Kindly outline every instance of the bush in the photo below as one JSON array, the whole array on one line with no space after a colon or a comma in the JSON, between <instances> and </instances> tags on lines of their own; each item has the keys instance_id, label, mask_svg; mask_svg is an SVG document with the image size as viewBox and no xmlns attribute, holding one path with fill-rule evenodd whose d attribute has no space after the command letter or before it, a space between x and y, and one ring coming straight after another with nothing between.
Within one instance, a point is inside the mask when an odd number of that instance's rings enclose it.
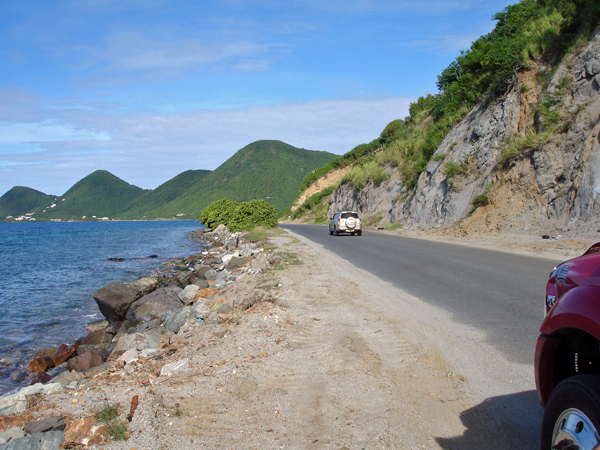
<instances>
[{"instance_id":1,"label":"bush","mask_svg":"<svg viewBox=\"0 0 600 450\"><path fill-rule=\"evenodd\" d=\"M230 222L232 215L235 211L238 205L238 203L234 201L226 199L221 199L212 203L203 210L200 217L200 222L207 227L214 228L221 224L227 225Z\"/></svg>"},{"instance_id":2,"label":"bush","mask_svg":"<svg viewBox=\"0 0 600 450\"><path fill-rule=\"evenodd\" d=\"M263 200L253 200L240 203L225 199L221 199L213 203L203 210L199 219L205 226L213 228L223 223L231 232L235 232L243 230L250 230L257 226L263 226L273 228L277 227L277 217L275 207Z\"/></svg>"}]
</instances>

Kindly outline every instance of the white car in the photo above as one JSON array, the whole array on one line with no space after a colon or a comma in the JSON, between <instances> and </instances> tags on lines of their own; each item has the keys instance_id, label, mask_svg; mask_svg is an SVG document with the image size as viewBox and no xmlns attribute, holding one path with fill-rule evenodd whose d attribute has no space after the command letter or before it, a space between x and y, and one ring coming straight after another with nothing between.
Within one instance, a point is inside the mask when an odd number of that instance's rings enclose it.
<instances>
[{"instance_id":1,"label":"white car","mask_svg":"<svg viewBox=\"0 0 600 450\"><path fill-rule=\"evenodd\" d=\"M338 235L341 233L348 233L360 236L362 235L362 222L357 213L352 211L339 211L330 219L329 226L329 235Z\"/></svg>"}]
</instances>

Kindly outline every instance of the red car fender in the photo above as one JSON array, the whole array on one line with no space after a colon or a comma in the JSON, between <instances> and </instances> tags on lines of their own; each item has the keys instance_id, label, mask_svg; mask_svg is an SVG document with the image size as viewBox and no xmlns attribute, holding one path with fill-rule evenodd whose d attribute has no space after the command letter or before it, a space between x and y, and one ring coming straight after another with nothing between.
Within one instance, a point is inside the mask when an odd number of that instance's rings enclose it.
<instances>
[{"instance_id":1,"label":"red car fender","mask_svg":"<svg viewBox=\"0 0 600 450\"><path fill-rule=\"evenodd\" d=\"M554 356L557 348L563 336L568 334L570 330L575 328L583 331L600 340L600 287L592 286L581 286L572 289L563 295L547 315L540 329L541 333L536 343L535 362L536 383L540 401L543 407L555 385L553 374Z\"/></svg>"}]
</instances>

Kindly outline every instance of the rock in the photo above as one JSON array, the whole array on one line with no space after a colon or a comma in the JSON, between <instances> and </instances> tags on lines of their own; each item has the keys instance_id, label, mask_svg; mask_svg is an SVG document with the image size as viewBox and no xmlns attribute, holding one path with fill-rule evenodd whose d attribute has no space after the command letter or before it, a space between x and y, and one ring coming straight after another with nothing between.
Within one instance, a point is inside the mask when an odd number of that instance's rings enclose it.
<instances>
[{"instance_id":1,"label":"rock","mask_svg":"<svg viewBox=\"0 0 600 450\"><path fill-rule=\"evenodd\" d=\"M40 393L51 393L58 392L63 389L63 386L58 383L49 383L45 385L40 383L23 388L16 393L8 396L0 397L0 415L7 415L13 413L20 414L26 411L27 404L27 396Z\"/></svg>"},{"instance_id":2,"label":"rock","mask_svg":"<svg viewBox=\"0 0 600 450\"><path fill-rule=\"evenodd\" d=\"M199 290L195 297L193 302L195 303L196 302L200 299L204 299L217 294L219 293L218 289L211 288L207 288L205 289Z\"/></svg>"},{"instance_id":3,"label":"rock","mask_svg":"<svg viewBox=\"0 0 600 450\"><path fill-rule=\"evenodd\" d=\"M104 328L108 326L109 322L108 321L104 319L99 319L101 320L96 320L91 322L86 325L86 330L91 331L92 331Z\"/></svg>"},{"instance_id":4,"label":"rock","mask_svg":"<svg viewBox=\"0 0 600 450\"><path fill-rule=\"evenodd\" d=\"M74 344L70 347L65 344L61 344L52 356L52 361L53 359L54 366L58 366L70 358L77 350L79 344Z\"/></svg>"},{"instance_id":5,"label":"rock","mask_svg":"<svg viewBox=\"0 0 600 450\"><path fill-rule=\"evenodd\" d=\"M69 360L67 366L69 371L74 370L78 372L83 372L97 366L101 365L104 361L103 356L97 351L90 351Z\"/></svg>"},{"instance_id":6,"label":"rock","mask_svg":"<svg viewBox=\"0 0 600 450\"><path fill-rule=\"evenodd\" d=\"M158 280L156 278L148 277L142 277L137 280L128 284L131 287L138 289L141 295L145 295L150 293L157 289L159 286Z\"/></svg>"},{"instance_id":7,"label":"rock","mask_svg":"<svg viewBox=\"0 0 600 450\"><path fill-rule=\"evenodd\" d=\"M254 258L250 256L244 256L242 257L236 257L232 258L226 266L228 270L232 270L236 268L240 268L244 266L250 262L254 260Z\"/></svg>"},{"instance_id":8,"label":"rock","mask_svg":"<svg viewBox=\"0 0 600 450\"><path fill-rule=\"evenodd\" d=\"M95 292L93 296L98 305L101 313L112 323L123 321L132 303L143 296L143 290L138 287L121 283L113 283Z\"/></svg>"},{"instance_id":9,"label":"rock","mask_svg":"<svg viewBox=\"0 0 600 450\"><path fill-rule=\"evenodd\" d=\"M216 270L215 270L211 268L204 273L204 278L208 281L212 281L216 278L217 274Z\"/></svg>"},{"instance_id":10,"label":"rock","mask_svg":"<svg viewBox=\"0 0 600 450\"><path fill-rule=\"evenodd\" d=\"M34 374L30 381L31 385L39 383L45 384L49 382L52 378L48 373L44 372L39 372Z\"/></svg>"},{"instance_id":11,"label":"rock","mask_svg":"<svg viewBox=\"0 0 600 450\"><path fill-rule=\"evenodd\" d=\"M183 302L184 305L190 305L193 301L195 297L195 296L200 288L196 285L192 284L187 286L186 287L186 288L178 294L179 299Z\"/></svg>"},{"instance_id":12,"label":"rock","mask_svg":"<svg viewBox=\"0 0 600 450\"><path fill-rule=\"evenodd\" d=\"M132 333L139 333L158 327L162 324L162 319L158 316L146 316L134 329L129 332Z\"/></svg>"},{"instance_id":13,"label":"rock","mask_svg":"<svg viewBox=\"0 0 600 450\"><path fill-rule=\"evenodd\" d=\"M195 318L194 309L189 306L180 309L171 313L168 313L162 316L164 328L174 333L178 333L181 327L189 320Z\"/></svg>"},{"instance_id":14,"label":"rock","mask_svg":"<svg viewBox=\"0 0 600 450\"><path fill-rule=\"evenodd\" d=\"M204 264L196 264L194 267L194 271L195 275L203 280L204 276L205 272L206 272L212 268L208 265Z\"/></svg>"},{"instance_id":15,"label":"rock","mask_svg":"<svg viewBox=\"0 0 600 450\"><path fill-rule=\"evenodd\" d=\"M204 279L201 279L197 278L193 281L193 285L194 285L198 286L199 290L204 289L208 287L208 281Z\"/></svg>"},{"instance_id":16,"label":"rock","mask_svg":"<svg viewBox=\"0 0 600 450\"><path fill-rule=\"evenodd\" d=\"M166 313L179 309L184 306L178 296L181 289L173 286L160 288L153 292L142 297L131 305L125 317L130 320L141 321L145 316L152 315L156 315L160 316Z\"/></svg>"},{"instance_id":17,"label":"rock","mask_svg":"<svg viewBox=\"0 0 600 450\"><path fill-rule=\"evenodd\" d=\"M142 332L144 333L137 333L121 336L118 340L110 356L111 359L117 358L127 350L133 348L137 350L156 348L159 346L160 340L162 333L162 327L158 327Z\"/></svg>"},{"instance_id":18,"label":"rock","mask_svg":"<svg viewBox=\"0 0 600 450\"><path fill-rule=\"evenodd\" d=\"M199 316L204 319L205 318L210 314L210 309L208 306L201 302L197 302L194 306L194 311L197 317Z\"/></svg>"},{"instance_id":19,"label":"rock","mask_svg":"<svg viewBox=\"0 0 600 450\"><path fill-rule=\"evenodd\" d=\"M113 323L105 328L89 332L87 336L86 336L81 340L81 344L86 345L94 345L113 342L112 341L117 332L117 329Z\"/></svg>"},{"instance_id":20,"label":"rock","mask_svg":"<svg viewBox=\"0 0 600 450\"><path fill-rule=\"evenodd\" d=\"M124 352L118 359L118 361L122 361L125 364L130 364L139 360L139 354L137 350L133 348L131 348Z\"/></svg>"},{"instance_id":21,"label":"rock","mask_svg":"<svg viewBox=\"0 0 600 450\"><path fill-rule=\"evenodd\" d=\"M64 441L64 432L57 430L55 431L51 431L44 433L38 433L20 438L21 439L12 440L8 443L3 445L2 450L60 450L61 445Z\"/></svg>"},{"instance_id":22,"label":"rock","mask_svg":"<svg viewBox=\"0 0 600 450\"><path fill-rule=\"evenodd\" d=\"M215 233L225 232L229 232L228 231L227 227L223 224L219 224L214 230Z\"/></svg>"},{"instance_id":23,"label":"rock","mask_svg":"<svg viewBox=\"0 0 600 450\"><path fill-rule=\"evenodd\" d=\"M155 356L161 353L161 350L156 348L150 348L148 349L144 349L140 351L139 352L139 357L143 359L147 359Z\"/></svg>"},{"instance_id":24,"label":"rock","mask_svg":"<svg viewBox=\"0 0 600 450\"><path fill-rule=\"evenodd\" d=\"M28 368L31 372L44 372L54 367L53 359L49 356L42 356L37 358L36 358L29 363Z\"/></svg>"},{"instance_id":25,"label":"rock","mask_svg":"<svg viewBox=\"0 0 600 450\"><path fill-rule=\"evenodd\" d=\"M71 446L75 445L82 446L95 445L102 443L104 439L103 434L106 426L102 423L98 422L94 417L89 417L85 418L81 418L68 426L64 434L65 442Z\"/></svg>"},{"instance_id":26,"label":"rock","mask_svg":"<svg viewBox=\"0 0 600 450\"><path fill-rule=\"evenodd\" d=\"M184 373L190 370L190 362L188 358L183 359L166 365L161 369L160 376L172 376L172 375Z\"/></svg>"},{"instance_id":27,"label":"rock","mask_svg":"<svg viewBox=\"0 0 600 450\"><path fill-rule=\"evenodd\" d=\"M22 428L26 423L26 419L22 416L0 416L0 432L4 432L12 428Z\"/></svg>"},{"instance_id":28,"label":"rock","mask_svg":"<svg viewBox=\"0 0 600 450\"><path fill-rule=\"evenodd\" d=\"M21 427L13 427L1 433L0 434L0 445L9 442L9 441L19 439L25 436L24 431Z\"/></svg>"},{"instance_id":29,"label":"rock","mask_svg":"<svg viewBox=\"0 0 600 450\"><path fill-rule=\"evenodd\" d=\"M61 430L61 431L65 429L65 420L64 416L54 416L28 423L24 428L25 432L31 435L37 433L41 433L56 430Z\"/></svg>"},{"instance_id":30,"label":"rock","mask_svg":"<svg viewBox=\"0 0 600 450\"><path fill-rule=\"evenodd\" d=\"M74 370L70 371L66 371L62 372L53 378L52 381L54 383L59 383L63 386L67 386L71 385L75 382L77 384L81 382L83 378L81 374Z\"/></svg>"}]
</instances>

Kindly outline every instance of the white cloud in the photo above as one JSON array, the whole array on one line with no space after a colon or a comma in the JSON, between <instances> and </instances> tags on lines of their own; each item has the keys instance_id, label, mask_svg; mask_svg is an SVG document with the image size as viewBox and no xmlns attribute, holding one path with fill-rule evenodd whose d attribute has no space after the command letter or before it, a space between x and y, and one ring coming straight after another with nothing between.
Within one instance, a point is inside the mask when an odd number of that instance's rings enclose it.
<instances>
[{"instance_id":1,"label":"white cloud","mask_svg":"<svg viewBox=\"0 0 600 450\"><path fill-rule=\"evenodd\" d=\"M46 193L61 194L86 175L98 169L108 170L130 183L145 188L153 188L188 169L215 169L238 150L255 140L268 139L281 140L294 146L314 150L323 150L338 154L345 153L357 145L375 139L390 121L408 115L408 106L414 99L405 97L371 99L320 100L312 102L280 104L222 111L198 111L186 114L158 115L139 114L113 115L86 111L81 117L71 111L69 130L100 130L89 133L86 140L65 136L65 140L54 139L38 144L41 154L0 155L0 192L5 192L15 185L28 186ZM101 138L110 135L110 140L90 139L94 137ZM58 129L53 137L58 138L60 134ZM84 121L77 122L78 117Z\"/></svg>"},{"instance_id":2,"label":"white cloud","mask_svg":"<svg viewBox=\"0 0 600 450\"><path fill-rule=\"evenodd\" d=\"M51 142L81 140L108 141L110 138L106 132L96 132L75 127L74 125L58 123L54 121L47 120L39 123L18 123L14 124L8 123L0 123L0 146L7 144L27 144L35 142Z\"/></svg>"}]
</instances>

